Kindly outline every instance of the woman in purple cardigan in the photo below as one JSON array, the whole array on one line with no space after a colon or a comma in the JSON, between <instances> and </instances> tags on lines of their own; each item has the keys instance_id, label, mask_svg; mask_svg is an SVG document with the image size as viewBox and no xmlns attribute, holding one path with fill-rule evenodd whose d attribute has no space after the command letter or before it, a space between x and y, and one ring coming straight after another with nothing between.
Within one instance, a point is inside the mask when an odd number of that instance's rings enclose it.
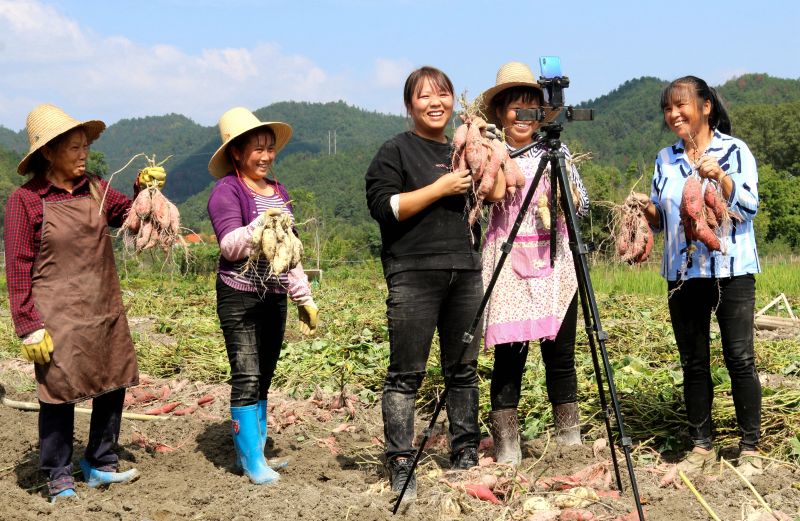
<instances>
[{"instance_id":1,"label":"woman in purple cardigan","mask_svg":"<svg viewBox=\"0 0 800 521\"><path fill-rule=\"evenodd\" d=\"M261 122L246 108L234 108L224 113L219 122L222 144L209 161L209 170L218 180L212 190L208 204L208 211L221 251L216 287L217 295L217 310L231 368L231 410L233 438L237 456L237 464L254 484L264 484L276 481L279 476L263 456L267 437L267 396L282 345L287 314L287 295L297 304L302 333L309 335L316 330L318 309L312 298L308 280L300 263L286 274L271 274L268 261L260 258L254 265L247 265L253 232L270 213L285 212L293 218L289 195L281 184L267 177L276 155L289 140L293 131L288 124L277 122Z\"/></svg>"}]
</instances>

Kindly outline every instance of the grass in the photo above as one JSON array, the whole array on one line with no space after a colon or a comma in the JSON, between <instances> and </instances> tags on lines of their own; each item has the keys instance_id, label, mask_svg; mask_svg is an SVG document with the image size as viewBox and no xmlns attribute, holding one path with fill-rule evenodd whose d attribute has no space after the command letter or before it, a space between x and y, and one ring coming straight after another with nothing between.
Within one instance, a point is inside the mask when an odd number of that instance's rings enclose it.
<instances>
[{"instance_id":1,"label":"grass","mask_svg":"<svg viewBox=\"0 0 800 521\"><path fill-rule=\"evenodd\" d=\"M665 285L653 267L637 269L598 263L590 267L603 329L610 335L606 345L629 437L662 451L685 447L685 417L682 392L682 378L666 305ZM313 291L321 310L321 324L317 337L306 339L298 334L296 312L291 305L286 339L273 384L298 396L307 396L318 386L332 393L346 387L368 403L379 399L389 352L385 313L386 290L379 261L328 268L323 283ZM159 377L176 377L222 383L229 377L228 362L216 315L214 275L182 275L173 267L153 269L148 263L129 259L120 268L122 289L131 322L141 371ZM783 382L763 389L763 448L775 456L800 460L800 384L800 340L761 340L755 345L760 373L774 375ZM520 407L526 436L541 435L552 421L544 383L544 370L537 348L533 348L527 364ZM589 439L606 435L587 337L579 325L576 353L582 416L587 423ZM714 417L719 443L731 442L737 437L729 380L722 359L718 334L712 336L712 364L715 387ZM764 305L778 293L785 292L795 307L800 298L798 284L790 274L797 268L789 263L768 263L758 279L757 306ZM0 278L0 359L18 356L18 344L10 321L5 280ZM419 400L419 407L430 407L443 384L435 344ZM492 357L490 352L480 355L479 366L482 418L487 416ZM144 326L136 326L139 317L148 317Z\"/></svg>"},{"instance_id":2,"label":"grass","mask_svg":"<svg viewBox=\"0 0 800 521\"><path fill-rule=\"evenodd\" d=\"M590 264L590 273L595 293L658 296L665 296L667 292L666 282L659 274L660 266L659 262L650 262L641 266L629 266L624 264L599 260ZM762 272L756 275L756 309L764 305L781 293L794 297L794 310L800 309L800 279L797 275L799 264L785 257L762 258Z\"/></svg>"}]
</instances>

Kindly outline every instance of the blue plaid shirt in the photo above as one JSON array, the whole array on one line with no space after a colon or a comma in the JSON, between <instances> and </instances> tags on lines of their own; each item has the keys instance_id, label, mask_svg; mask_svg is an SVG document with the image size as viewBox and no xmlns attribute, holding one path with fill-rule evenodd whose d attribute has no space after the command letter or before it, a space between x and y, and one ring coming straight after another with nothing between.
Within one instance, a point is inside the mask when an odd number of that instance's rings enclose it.
<instances>
[{"instance_id":1,"label":"blue plaid shirt","mask_svg":"<svg viewBox=\"0 0 800 521\"><path fill-rule=\"evenodd\" d=\"M733 189L727 202L730 210L741 218L741 223L734 220L730 230L720 240L723 250L710 252L706 246L697 240L691 243L697 248L688 256L684 231L680 218L680 204L685 181L694 172L685 150L683 140L661 150L656 158L651 191L651 198L660 216L660 228L654 231L664 231L664 251L660 275L670 281L693 278L719 278L758 273L760 269L753 227L753 221L758 209L758 175L755 159L745 143L738 139L716 131L704 154L717 158L722 170L728 174L733 183ZM704 186L710 180L701 180Z\"/></svg>"}]
</instances>

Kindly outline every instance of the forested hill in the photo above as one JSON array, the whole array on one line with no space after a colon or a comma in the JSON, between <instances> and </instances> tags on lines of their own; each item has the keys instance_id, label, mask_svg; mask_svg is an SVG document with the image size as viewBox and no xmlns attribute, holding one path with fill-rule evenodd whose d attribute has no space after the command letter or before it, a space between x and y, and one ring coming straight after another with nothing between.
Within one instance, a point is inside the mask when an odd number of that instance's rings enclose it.
<instances>
[{"instance_id":1,"label":"forested hill","mask_svg":"<svg viewBox=\"0 0 800 521\"><path fill-rule=\"evenodd\" d=\"M591 151L596 162L625 169L633 162L644 163L649 168L658 150L671 143L675 138L664 126L659 104L661 91L669 82L650 77L644 77L630 80L608 94L575 106L595 109L595 121L567 123L561 138L577 151ZM770 77L764 74L748 74L729 81L716 88L729 110L733 123L733 134L737 136L737 116L744 107L754 104L776 104L800 100L800 81ZM569 104L569 92L567 88L565 95Z\"/></svg>"},{"instance_id":2,"label":"forested hill","mask_svg":"<svg viewBox=\"0 0 800 521\"><path fill-rule=\"evenodd\" d=\"M329 258L348 257L367 248L375 253L377 230L367 213L363 190L363 175L379 144L408 127L405 118L362 110L341 102L327 103L281 102L254 111L261 121L285 121L292 125L295 135L279 156L274 169L279 179L286 184L298 206L300 222L314 217L321 226L321 238L333 251L326 252ZM800 184L795 181L800 172L800 81L748 74L717 87L731 114L735 134L748 144L758 160L763 205L759 213L761 236L800 248L800 208L793 202L800 198ZM625 82L612 92L578 106L596 109L596 121L567 123L561 137L576 152L592 152L594 159L581 167L594 200L621 200L639 174L649 177L656 152L676 139L665 127L659 105L660 93L667 82L656 78L644 77ZM208 160L221 143L217 126L202 126L181 115L169 115L122 120L110 126L92 148L104 154L108 172L114 172L137 153L156 154L156 160L172 155L166 167L169 174L165 194L180 205L187 226L202 232L211 230L205 211L209 187L213 180L207 170ZM9 192L23 181L14 168L27 147L26 134L0 127L0 204L4 205ZM113 179L113 185L129 194L136 171L146 163L141 159ZM602 215L596 215L595 223L605 222ZM564 93L569 104L569 89Z\"/></svg>"},{"instance_id":3,"label":"forested hill","mask_svg":"<svg viewBox=\"0 0 800 521\"><path fill-rule=\"evenodd\" d=\"M173 115L123 120L109 127L93 147L105 155L111 173L121 167L136 153L156 154L157 160L170 154L174 155L165 166L170 176L164 194L180 203L205 188L214 180L206 170L209 159L221 143L218 127L203 127L182 116ZM253 111L261 121L281 121L289 123L293 129L293 137L278 157L278 163L296 153L313 154L328 153L329 131L332 151L343 152L357 148L375 146L405 128L405 120L400 117L362 110L340 102L323 103L281 102ZM136 171L133 167L125 171L114 182L114 186L129 191Z\"/></svg>"},{"instance_id":4,"label":"forested hill","mask_svg":"<svg viewBox=\"0 0 800 521\"><path fill-rule=\"evenodd\" d=\"M13 151L19 153L26 151L28 147L27 135L24 129L17 132L10 130L6 127L0 126L0 149Z\"/></svg>"}]
</instances>

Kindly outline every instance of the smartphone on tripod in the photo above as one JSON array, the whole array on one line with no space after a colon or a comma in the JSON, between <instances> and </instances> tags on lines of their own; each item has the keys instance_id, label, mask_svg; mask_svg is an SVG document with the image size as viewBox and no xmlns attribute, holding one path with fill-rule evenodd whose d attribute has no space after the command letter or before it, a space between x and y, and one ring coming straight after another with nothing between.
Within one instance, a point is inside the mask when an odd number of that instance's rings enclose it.
<instances>
[{"instance_id":1,"label":"smartphone on tripod","mask_svg":"<svg viewBox=\"0 0 800 521\"><path fill-rule=\"evenodd\" d=\"M544 78L550 79L560 77L562 77L561 65L560 58L556 56L540 56L539 61L541 76Z\"/></svg>"}]
</instances>

